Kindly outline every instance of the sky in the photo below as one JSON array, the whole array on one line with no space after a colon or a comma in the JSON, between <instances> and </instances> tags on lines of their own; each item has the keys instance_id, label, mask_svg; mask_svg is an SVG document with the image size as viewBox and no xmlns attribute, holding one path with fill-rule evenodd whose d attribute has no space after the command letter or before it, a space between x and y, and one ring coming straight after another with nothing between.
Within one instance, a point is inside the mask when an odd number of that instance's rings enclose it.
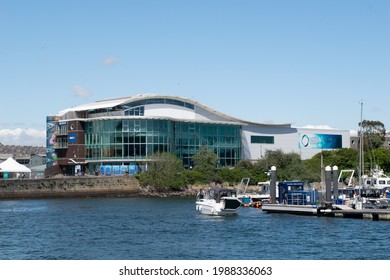
<instances>
[{"instance_id":1,"label":"sky","mask_svg":"<svg viewBox=\"0 0 390 280\"><path fill-rule=\"evenodd\" d=\"M296 127L312 126L357 131L363 102L363 119L380 121L390 130L389 106L390 102L390 0L225 0L92 0L0 0L0 144L45 146L46 116L54 115L67 108L104 99L148 93L178 96L192 99L216 110L243 120L262 123L290 123Z\"/></svg>"}]
</instances>

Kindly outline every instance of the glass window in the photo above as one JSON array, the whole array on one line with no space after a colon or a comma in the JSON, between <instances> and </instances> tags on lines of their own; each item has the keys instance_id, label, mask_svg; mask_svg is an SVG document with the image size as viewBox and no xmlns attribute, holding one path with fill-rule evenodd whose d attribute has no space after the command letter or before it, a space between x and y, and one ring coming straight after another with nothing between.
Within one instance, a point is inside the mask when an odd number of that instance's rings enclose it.
<instances>
[{"instance_id":1,"label":"glass window","mask_svg":"<svg viewBox=\"0 0 390 280\"><path fill-rule=\"evenodd\" d=\"M122 126L123 128L122 121L116 121L115 123L115 127L117 132L121 132L123 130Z\"/></svg>"},{"instance_id":2,"label":"glass window","mask_svg":"<svg viewBox=\"0 0 390 280\"><path fill-rule=\"evenodd\" d=\"M135 120L134 123L134 131L140 131L140 121L139 120Z\"/></svg>"},{"instance_id":3,"label":"glass window","mask_svg":"<svg viewBox=\"0 0 390 280\"><path fill-rule=\"evenodd\" d=\"M140 131L145 132L146 130L146 121L144 120L139 120Z\"/></svg>"},{"instance_id":4,"label":"glass window","mask_svg":"<svg viewBox=\"0 0 390 280\"><path fill-rule=\"evenodd\" d=\"M135 106L137 107L132 107L128 109L127 109L124 111L124 115L129 116L127 115L134 116L144 116L144 106Z\"/></svg>"},{"instance_id":5,"label":"glass window","mask_svg":"<svg viewBox=\"0 0 390 280\"><path fill-rule=\"evenodd\" d=\"M256 136L252 135L251 138L251 143L254 144L274 144L274 136Z\"/></svg>"},{"instance_id":6,"label":"glass window","mask_svg":"<svg viewBox=\"0 0 390 280\"><path fill-rule=\"evenodd\" d=\"M129 131L129 121L123 121L123 131L125 131L125 132Z\"/></svg>"},{"instance_id":7,"label":"glass window","mask_svg":"<svg viewBox=\"0 0 390 280\"><path fill-rule=\"evenodd\" d=\"M116 145L115 148L115 157L118 158L122 158L122 146L120 145Z\"/></svg>"},{"instance_id":8,"label":"glass window","mask_svg":"<svg viewBox=\"0 0 390 280\"><path fill-rule=\"evenodd\" d=\"M152 98L148 99L132 102L123 106L125 108L141 107L140 108L145 107L142 105L155 104L170 104L187 108L194 110L194 106L193 104L182 101L176 99L166 98ZM125 114L125 116L127 111L126 109Z\"/></svg>"}]
</instances>

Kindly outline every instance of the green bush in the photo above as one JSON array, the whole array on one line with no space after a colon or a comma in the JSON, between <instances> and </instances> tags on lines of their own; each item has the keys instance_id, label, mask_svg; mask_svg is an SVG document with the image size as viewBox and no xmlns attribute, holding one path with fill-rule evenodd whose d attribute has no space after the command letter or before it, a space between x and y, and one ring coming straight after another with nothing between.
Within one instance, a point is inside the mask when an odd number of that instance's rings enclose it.
<instances>
[{"instance_id":1,"label":"green bush","mask_svg":"<svg viewBox=\"0 0 390 280\"><path fill-rule=\"evenodd\" d=\"M153 187L158 191L175 191L182 190L186 187L187 183L184 167L182 163L175 155L167 153L159 153L152 156L148 171L139 175L139 181L142 187L149 186Z\"/></svg>"}]
</instances>

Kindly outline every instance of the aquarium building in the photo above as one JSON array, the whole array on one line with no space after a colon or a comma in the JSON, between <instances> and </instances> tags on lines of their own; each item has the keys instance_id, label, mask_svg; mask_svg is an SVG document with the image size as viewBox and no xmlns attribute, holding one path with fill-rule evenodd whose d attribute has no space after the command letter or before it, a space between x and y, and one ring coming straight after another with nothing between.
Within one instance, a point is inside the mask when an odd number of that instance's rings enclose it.
<instances>
[{"instance_id":1,"label":"aquarium building","mask_svg":"<svg viewBox=\"0 0 390 280\"><path fill-rule=\"evenodd\" d=\"M335 149L349 146L349 131L320 131L295 128L288 124L267 124L244 121L216 111L202 104L186 98L161 95L142 94L134 96L103 100L62 110L56 116L47 116L47 166L46 175L50 176L55 174L74 175L86 173L91 174L98 172L105 175L112 175L128 173L133 174L146 169L152 154L166 152L177 155L188 169L193 167L192 157L204 146L218 155L218 166L234 166L242 159L255 161L261 159L268 150L281 150L285 152L298 152L303 159L308 158L324 149Z\"/></svg>"}]
</instances>

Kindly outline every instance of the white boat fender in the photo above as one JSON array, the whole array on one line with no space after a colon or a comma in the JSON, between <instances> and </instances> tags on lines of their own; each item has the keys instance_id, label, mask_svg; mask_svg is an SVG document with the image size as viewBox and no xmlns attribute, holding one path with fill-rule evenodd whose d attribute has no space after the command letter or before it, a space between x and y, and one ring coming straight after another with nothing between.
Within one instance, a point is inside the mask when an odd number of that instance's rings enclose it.
<instances>
[{"instance_id":1,"label":"white boat fender","mask_svg":"<svg viewBox=\"0 0 390 280\"><path fill-rule=\"evenodd\" d=\"M330 213L333 211L330 209L321 209L320 212L325 213Z\"/></svg>"}]
</instances>

